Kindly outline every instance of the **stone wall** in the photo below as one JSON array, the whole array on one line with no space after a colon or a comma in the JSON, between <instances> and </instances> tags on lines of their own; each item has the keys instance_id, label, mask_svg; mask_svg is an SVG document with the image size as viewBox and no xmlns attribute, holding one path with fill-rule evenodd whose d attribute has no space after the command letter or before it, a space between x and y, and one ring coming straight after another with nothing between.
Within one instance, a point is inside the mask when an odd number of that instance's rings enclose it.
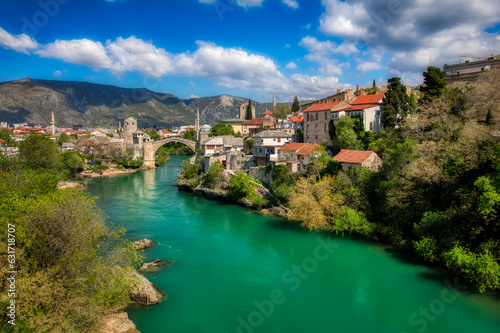
<instances>
[{"instance_id":1,"label":"stone wall","mask_svg":"<svg viewBox=\"0 0 500 333\"><path fill-rule=\"evenodd\" d=\"M249 169L249 175L254 178L258 180L259 180L265 184L271 185L272 183L272 172L266 172L265 168L259 167L253 167Z\"/></svg>"}]
</instances>

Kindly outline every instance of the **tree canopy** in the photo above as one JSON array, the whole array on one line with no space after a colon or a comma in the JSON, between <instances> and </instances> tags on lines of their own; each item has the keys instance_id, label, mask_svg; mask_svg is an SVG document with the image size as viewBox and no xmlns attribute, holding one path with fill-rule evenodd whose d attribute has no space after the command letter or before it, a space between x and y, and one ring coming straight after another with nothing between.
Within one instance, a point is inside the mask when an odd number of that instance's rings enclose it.
<instances>
[{"instance_id":1,"label":"tree canopy","mask_svg":"<svg viewBox=\"0 0 500 333\"><path fill-rule=\"evenodd\" d=\"M246 120L250 120L253 119L252 108L251 98L250 100L249 98L247 109L246 116Z\"/></svg>"},{"instance_id":2,"label":"tree canopy","mask_svg":"<svg viewBox=\"0 0 500 333\"><path fill-rule=\"evenodd\" d=\"M286 105L279 105L273 108L273 117L280 119L285 119L287 115L291 114L291 110L290 106Z\"/></svg>"},{"instance_id":3,"label":"tree canopy","mask_svg":"<svg viewBox=\"0 0 500 333\"><path fill-rule=\"evenodd\" d=\"M433 66L429 66L426 72L423 72L424 80L424 85L422 85L421 90L423 92L424 96L423 95L424 100L429 100L442 94L447 85L446 76L446 72L438 68Z\"/></svg>"},{"instance_id":4,"label":"tree canopy","mask_svg":"<svg viewBox=\"0 0 500 333\"><path fill-rule=\"evenodd\" d=\"M414 112L416 107L415 102L406 92L406 87L401 83L401 79L399 77L395 77L388 80L388 89L383 100L383 105L382 124L385 129L391 129L402 123L408 115Z\"/></svg>"},{"instance_id":5,"label":"tree canopy","mask_svg":"<svg viewBox=\"0 0 500 333\"><path fill-rule=\"evenodd\" d=\"M291 108L291 112L294 113L300 110L300 105L298 99L298 98L296 95L294 98L294 101Z\"/></svg>"},{"instance_id":6,"label":"tree canopy","mask_svg":"<svg viewBox=\"0 0 500 333\"><path fill-rule=\"evenodd\" d=\"M229 135L235 135L235 133L232 126L228 124L227 125L222 122L220 122L212 127L209 134L210 137L214 136Z\"/></svg>"}]
</instances>

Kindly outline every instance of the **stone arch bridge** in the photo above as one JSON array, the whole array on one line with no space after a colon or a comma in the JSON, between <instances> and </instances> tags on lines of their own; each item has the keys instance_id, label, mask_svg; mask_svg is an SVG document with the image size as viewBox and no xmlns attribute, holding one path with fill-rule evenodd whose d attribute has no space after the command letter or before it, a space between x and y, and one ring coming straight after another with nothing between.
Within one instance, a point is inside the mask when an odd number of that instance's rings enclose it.
<instances>
[{"instance_id":1,"label":"stone arch bridge","mask_svg":"<svg viewBox=\"0 0 500 333\"><path fill-rule=\"evenodd\" d=\"M195 152L197 142L193 140L183 139L185 138L178 138L174 137L172 138L168 138L161 140L153 141L149 142L145 142L143 147L144 155L144 165L148 167L155 167L155 155L159 148L168 143L176 142L184 144L190 148Z\"/></svg>"}]
</instances>

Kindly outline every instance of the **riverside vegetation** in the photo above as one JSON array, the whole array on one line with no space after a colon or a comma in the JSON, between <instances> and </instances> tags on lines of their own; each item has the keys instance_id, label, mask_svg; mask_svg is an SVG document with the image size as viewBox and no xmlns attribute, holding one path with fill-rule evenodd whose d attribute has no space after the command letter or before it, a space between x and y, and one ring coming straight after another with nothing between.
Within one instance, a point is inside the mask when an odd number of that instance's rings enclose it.
<instances>
[{"instance_id":1,"label":"riverside vegetation","mask_svg":"<svg viewBox=\"0 0 500 333\"><path fill-rule=\"evenodd\" d=\"M258 195L258 182L239 170L229 179L221 163L214 163L206 174L201 173L203 163L200 158L193 165L186 164L177 182L192 189L198 186L214 189L234 201L250 203L245 205L259 209L281 203L291 210L289 218L312 230L328 230L342 234L355 234L413 251L425 261L447 268L464 279L479 292L500 289L500 148L497 136L493 136L495 118L498 122L500 94L496 84L500 79L500 70L486 72L474 85L462 88L446 86L445 73L430 66L424 75L427 88L423 89L424 97L418 105L406 95L398 78L391 79L384 103L384 129L381 133L366 132L357 125L358 119L342 118L331 133L333 145L329 149L335 152L341 148L375 150L384 161L384 171L376 173L360 167L346 172L341 171L340 165L322 150L303 174L292 174L290 166L278 165L273 168L273 184L268 186L272 196Z\"/></svg>"},{"instance_id":2,"label":"riverside vegetation","mask_svg":"<svg viewBox=\"0 0 500 333\"><path fill-rule=\"evenodd\" d=\"M31 135L21 144L19 157L7 158L0 155L0 212L1 244L7 244L6 233L8 223L15 226L16 314L15 326L8 324L5 314L0 320L0 331L5 332L98 332L102 327L102 317L125 308L130 302L130 291L135 282L126 276L133 273L142 260L141 255L132 250L130 243L121 237L125 231L107 222L103 212L96 208L93 197L73 189L57 190L57 183L81 166L76 154L60 154L56 144L43 135ZM0 275L3 282L0 286L0 307L5 310L10 303L6 278L10 276L7 261L7 246L0 248Z\"/></svg>"}]
</instances>

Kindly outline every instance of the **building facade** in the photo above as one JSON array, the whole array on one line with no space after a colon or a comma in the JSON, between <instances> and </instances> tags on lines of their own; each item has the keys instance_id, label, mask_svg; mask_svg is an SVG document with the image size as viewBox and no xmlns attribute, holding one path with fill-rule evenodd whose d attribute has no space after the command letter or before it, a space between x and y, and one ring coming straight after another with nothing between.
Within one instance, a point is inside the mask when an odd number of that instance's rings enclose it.
<instances>
[{"instance_id":1,"label":"building facade","mask_svg":"<svg viewBox=\"0 0 500 333\"><path fill-rule=\"evenodd\" d=\"M247 112L248 108L248 103L244 103L240 106L239 113L239 118L242 119L246 119ZM254 105L251 105L252 111L251 109L252 115L252 119L256 117L256 110Z\"/></svg>"}]
</instances>

